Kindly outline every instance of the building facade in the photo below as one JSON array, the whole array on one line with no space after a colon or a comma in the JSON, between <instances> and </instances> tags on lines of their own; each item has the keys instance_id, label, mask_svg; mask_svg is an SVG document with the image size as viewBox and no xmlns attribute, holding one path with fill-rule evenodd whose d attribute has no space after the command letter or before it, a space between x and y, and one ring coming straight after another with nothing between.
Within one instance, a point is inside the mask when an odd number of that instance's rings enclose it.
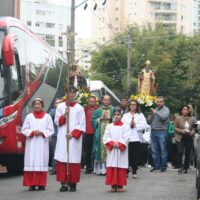
<instances>
[{"instance_id":1,"label":"building facade","mask_svg":"<svg viewBox=\"0 0 200 200\"><path fill-rule=\"evenodd\" d=\"M0 3L0 16L9 16L17 18L20 18L20 0L1 0Z\"/></svg>"},{"instance_id":2,"label":"building facade","mask_svg":"<svg viewBox=\"0 0 200 200\"><path fill-rule=\"evenodd\" d=\"M172 28L178 32L188 35L192 35L199 30L200 26L199 20L200 20L200 0L110 0L103 6L99 1L95 16L92 19L92 40L101 44L102 43L107 41L112 38L115 34L124 30L128 25L132 25L136 24L141 27L149 25L155 27L156 23L160 23L163 27L168 28Z\"/></svg>"},{"instance_id":3,"label":"building facade","mask_svg":"<svg viewBox=\"0 0 200 200\"><path fill-rule=\"evenodd\" d=\"M64 33L66 32L67 28L70 24L71 23L70 18L71 9L70 6L69 1L57 1L59 2L48 0L21 0L20 10L21 10L20 14L20 18L23 23L27 26L34 32L36 33L44 39L53 47L58 51L62 53L66 51L67 47L67 41L66 37Z\"/></svg>"}]
</instances>

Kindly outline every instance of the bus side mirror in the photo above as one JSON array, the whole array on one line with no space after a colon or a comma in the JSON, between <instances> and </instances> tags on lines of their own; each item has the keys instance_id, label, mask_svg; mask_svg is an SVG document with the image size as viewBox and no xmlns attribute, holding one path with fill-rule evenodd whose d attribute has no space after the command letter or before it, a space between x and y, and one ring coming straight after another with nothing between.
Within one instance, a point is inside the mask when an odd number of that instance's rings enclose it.
<instances>
[{"instance_id":1,"label":"bus side mirror","mask_svg":"<svg viewBox=\"0 0 200 200\"><path fill-rule=\"evenodd\" d=\"M3 41L2 47L2 51L3 63L5 67L9 67L13 65L14 63L14 56L13 43L13 39L11 34L10 34L6 35L6 36Z\"/></svg>"}]
</instances>

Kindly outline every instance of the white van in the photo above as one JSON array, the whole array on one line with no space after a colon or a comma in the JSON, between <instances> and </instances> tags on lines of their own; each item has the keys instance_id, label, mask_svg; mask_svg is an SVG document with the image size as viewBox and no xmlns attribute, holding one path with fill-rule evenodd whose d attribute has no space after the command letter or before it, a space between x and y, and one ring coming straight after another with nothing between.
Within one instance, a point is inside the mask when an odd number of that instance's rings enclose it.
<instances>
[{"instance_id":1,"label":"white van","mask_svg":"<svg viewBox=\"0 0 200 200\"><path fill-rule=\"evenodd\" d=\"M101 81L99 80L88 80L88 85L90 89L90 92L94 94L96 96L101 100L104 95L109 95L111 98L111 105L115 106L119 106L120 101L118 97Z\"/></svg>"}]
</instances>

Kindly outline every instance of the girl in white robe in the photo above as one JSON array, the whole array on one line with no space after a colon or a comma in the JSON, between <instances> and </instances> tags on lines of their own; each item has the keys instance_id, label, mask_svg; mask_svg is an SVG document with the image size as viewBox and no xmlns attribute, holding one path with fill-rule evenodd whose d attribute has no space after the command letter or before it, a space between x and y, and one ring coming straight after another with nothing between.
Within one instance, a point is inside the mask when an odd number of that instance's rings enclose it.
<instances>
[{"instance_id":1,"label":"girl in white robe","mask_svg":"<svg viewBox=\"0 0 200 200\"><path fill-rule=\"evenodd\" d=\"M54 129L52 120L49 114L43 112L44 103L42 99L38 98L35 98L32 103L34 111L26 116L22 129L22 134L26 136L25 156L24 163L24 167L23 186L29 186L30 191L36 190L36 186L38 186L38 190L45 190L48 169L49 153L49 137L54 133Z\"/></svg>"},{"instance_id":2,"label":"girl in white robe","mask_svg":"<svg viewBox=\"0 0 200 200\"><path fill-rule=\"evenodd\" d=\"M123 190L123 186L128 184L127 183L126 177L126 173L128 166L128 149L127 149L129 138L129 131L128 127L121 122L121 117L122 117L120 108L116 108L114 111L114 122L108 125L107 126L103 137L103 141L107 148L106 172L106 183L107 185L111 185L112 189L110 190L113 192L122 192Z\"/></svg>"}]
</instances>

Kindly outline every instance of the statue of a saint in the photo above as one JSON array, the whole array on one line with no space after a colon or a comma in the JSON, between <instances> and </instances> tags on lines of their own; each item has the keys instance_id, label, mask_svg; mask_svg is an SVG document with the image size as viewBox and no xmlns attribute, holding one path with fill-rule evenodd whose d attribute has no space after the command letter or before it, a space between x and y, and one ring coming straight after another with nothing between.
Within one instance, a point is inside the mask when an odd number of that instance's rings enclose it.
<instances>
[{"instance_id":1,"label":"statue of a saint","mask_svg":"<svg viewBox=\"0 0 200 200\"><path fill-rule=\"evenodd\" d=\"M70 76L70 85L73 85L75 88L80 89L84 87L85 88L87 88L87 82L85 78L85 77L82 76L80 72L81 71L78 71L77 67L74 63L71 68L69 78Z\"/></svg>"},{"instance_id":2,"label":"statue of a saint","mask_svg":"<svg viewBox=\"0 0 200 200\"><path fill-rule=\"evenodd\" d=\"M156 89L155 85L155 81L154 70L150 69L151 62L148 59L146 62L146 65L144 69L139 73L138 78L138 92L139 94L148 95L154 95Z\"/></svg>"}]
</instances>

